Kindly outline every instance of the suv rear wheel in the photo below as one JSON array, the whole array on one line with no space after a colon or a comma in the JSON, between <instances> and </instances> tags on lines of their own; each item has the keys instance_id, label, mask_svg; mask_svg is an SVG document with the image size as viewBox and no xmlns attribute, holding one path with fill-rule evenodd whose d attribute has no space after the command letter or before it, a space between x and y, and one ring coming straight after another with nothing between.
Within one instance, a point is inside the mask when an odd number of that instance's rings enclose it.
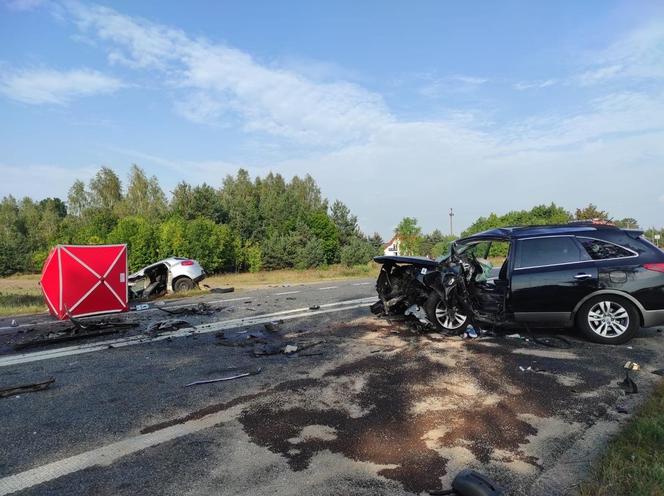
<instances>
[{"instance_id":1,"label":"suv rear wheel","mask_svg":"<svg viewBox=\"0 0 664 496\"><path fill-rule=\"evenodd\" d=\"M577 315L577 326L588 339L595 342L607 344L622 344L633 338L640 326L640 321L638 312L634 305L623 297L607 294L594 297L587 301L580 309Z\"/></svg>"},{"instance_id":2,"label":"suv rear wheel","mask_svg":"<svg viewBox=\"0 0 664 496\"><path fill-rule=\"evenodd\" d=\"M467 316L457 312L455 309L449 311L440 297L436 292L432 292L424 306L425 311L428 319L434 326L437 330L445 332L456 331L466 327L467 321Z\"/></svg>"}]
</instances>

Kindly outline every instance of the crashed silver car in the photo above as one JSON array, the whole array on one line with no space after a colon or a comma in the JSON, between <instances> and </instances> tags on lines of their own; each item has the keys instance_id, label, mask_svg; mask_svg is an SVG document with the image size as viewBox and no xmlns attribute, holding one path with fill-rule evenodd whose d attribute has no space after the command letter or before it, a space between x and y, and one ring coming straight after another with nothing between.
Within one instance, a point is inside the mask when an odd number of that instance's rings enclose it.
<instances>
[{"instance_id":1,"label":"crashed silver car","mask_svg":"<svg viewBox=\"0 0 664 496\"><path fill-rule=\"evenodd\" d=\"M188 291L194 289L206 275L204 270L197 261L180 257L171 257L152 264L128 276L130 299L143 299L158 296L165 293Z\"/></svg>"}]
</instances>

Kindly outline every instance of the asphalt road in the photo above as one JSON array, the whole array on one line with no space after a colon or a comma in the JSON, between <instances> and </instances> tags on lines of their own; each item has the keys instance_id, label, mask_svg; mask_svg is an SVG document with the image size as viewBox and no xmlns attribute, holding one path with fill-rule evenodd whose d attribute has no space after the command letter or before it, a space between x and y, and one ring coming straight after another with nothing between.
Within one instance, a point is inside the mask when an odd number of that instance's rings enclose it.
<instances>
[{"instance_id":1,"label":"asphalt road","mask_svg":"<svg viewBox=\"0 0 664 496\"><path fill-rule=\"evenodd\" d=\"M446 487L459 470L468 466L489 474L508 489L508 494L567 494L609 437L625 421L660 378L650 371L664 367L664 334L650 328L626 345L613 347L589 344L568 333L557 349L523 338L499 336L471 340L413 333L406 325L374 319L367 306L376 297L371 279L263 289L165 302L164 308L173 311L203 301L209 304L204 315L170 315L156 308L121 317L138 325L124 333L16 353L12 346L53 333L66 324L51 324L44 318L22 318L17 329L0 321L0 388L55 378L55 385L44 391L0 398L0 494L191 495L256 495L421 494L428 489ZM632 373L640 393L628 396L615 384L625 376L621 366L629 359L641 363L642 371ZM149 324L167 318L186 319L188 327L146 335ZM190 382L248 374L234 380L187 387ZM259 355L288 345L299 348L292 354Z\"/></svg>"}]
</instances>

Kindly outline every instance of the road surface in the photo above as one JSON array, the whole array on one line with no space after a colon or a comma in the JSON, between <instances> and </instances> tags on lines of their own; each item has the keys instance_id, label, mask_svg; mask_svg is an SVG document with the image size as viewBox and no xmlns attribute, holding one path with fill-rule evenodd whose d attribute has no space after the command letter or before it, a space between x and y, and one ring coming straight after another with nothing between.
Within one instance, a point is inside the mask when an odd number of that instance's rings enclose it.
<instances>
[{"instance_id":1,"label":"road surface","mask_svg":"<svg viewBox=\"0 0 664 496\"><path fill-rule=\"evenodd\" d=\"M644 330L630 344L613 347L590 344L570 335L554 349L522 338L499 336L472 340L415 333L405 325L374 319L367 307L375 298L372 279L280 287L165 302L164 308L173 311L205 300L209 306L205 315L169 315L156 308L123 316L137 324L135 329L89 341L12 352L12 346L54 329L43 317L20 318L18 329L0 321L0 388L55 378L55 385L44 391L0 398L0 494L189 495L406 495L449 486L452 476L467 466L489 474L513 494L566 494L574 485L609 437L646 397L658 378L650 371L664 366L664 335L655 329ZM641 391L629 397L615 384L625 376L622 367L626 360L639 361L643 370L632 374ZM150 322L167 318L186 319L188 327L145 335ZM262 354L277 345L298 347L294 354ZM192 382L239 375L238 379L187 387Z\"/></svg>"}]
</instances>

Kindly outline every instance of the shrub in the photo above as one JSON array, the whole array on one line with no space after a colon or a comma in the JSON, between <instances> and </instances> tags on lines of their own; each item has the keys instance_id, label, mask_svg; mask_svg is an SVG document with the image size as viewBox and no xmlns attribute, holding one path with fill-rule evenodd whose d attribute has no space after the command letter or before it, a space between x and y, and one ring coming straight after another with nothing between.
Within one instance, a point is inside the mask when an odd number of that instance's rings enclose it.
<instances>
[{"instance_id":1,"label":"shrub","mask_svg":"<svg viewBox=\"0 0 664 496\"><path fill-rule=\"evenodd\" d=\"M375 253L375 249L372 244L364 240L357 238L353 238L350 243L341 249L341 262L345 265L349 267L356 265L360 265L368 263L373 257Z\"/></svg>"}]
</instances>

